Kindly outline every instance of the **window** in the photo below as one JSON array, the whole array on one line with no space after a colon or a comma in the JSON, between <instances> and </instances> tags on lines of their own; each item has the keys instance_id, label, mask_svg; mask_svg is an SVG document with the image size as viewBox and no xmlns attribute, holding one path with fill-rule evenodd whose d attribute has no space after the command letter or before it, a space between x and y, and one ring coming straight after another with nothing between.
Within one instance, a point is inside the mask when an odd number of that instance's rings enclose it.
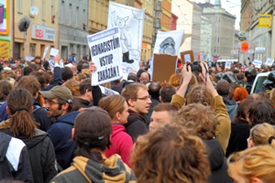
<instances>
[{"instance_id":1,"label":"window","mask_svg":"<svg viewBox=\"0 0 275 183\"><path fill-rule=\"evenodd\" d=\"M219 47L217 47L217 53L219 53Z\"/></svg>"},{"instance_id":2,"label":"window","mask_svg":"<svg viewBox=\"0 0 275 183\"><path fill-rule=\"evenodd\" d=\"M30 43L29 52L29 56L33 56L34 58L35 54L35 48L36 44Z\"/></svg>"},{"instance_id":3,"label":"window","mask_svg":"<svg viewBox=\"0 0 275 183\"><path fill-rule=\"evenodd\" d=\"M51 16L55 15L54 14L54 4L53 0L52 0L51 5Z\"/></svg>"},{"instance_id":4,"label":"window","mask_svg":"<svg viewBox=\"0 0 275 183\"><path fill-rule=\"evenodd\" d=\"M65 4L64 1L61 1L61 12L64 12L64 10L65 6L64 8ZM61 21L64 25L65 21L64 23L64 16L65 18L64 13L61 13Z\"/></svg>"},{"instance_id":5,"label":"window","mask_svg":"<svg viewBox=\"0 0 275 183\"><path fill-rule=\"evenodd\" d=\"M214 53L216 53L216 47L214 47Z\"/></svg>"},{"instance_id":6,"label":"window","mask_svg":"<svg viewBox=\"0 0 275 183\"><path fill-rule=\"evenodd\" d=\"M161 8L161 2L159 0L157 3L157 10L160 10Z\"/></svg>"},{"instance_id":7,"label":"window","mask_svg":"<svg viewBox=\"0 0 275 183\"><path fill-rule=\"evenodd\" d=\"M156 25L156 27L160 27L160 20L161 19L157 18Z\"/></svg>"},{"instance_id":8,"label":"window","mask_svg":"<svg viewBox=\"0 0 275 183\"><path fill-rule=\"evenodd\" d=\"M42 16L42 20L44 20L44 14L45 4L44 0L42 0L42 13L41 11Z\"/></svg>"},{"instance_id":9,"label":"window","mask_svg":"<svg viewBox=\"0 0 275 183\"><path fill-rule=\"evenodd\" d=\"M70 13L69 16L69 26L73 25L72 24L72 13ZM72 4L70 2L69 7L69 12L72 12Z\"/></svg>"},{"instance_id":10,"label":"window","mask_svg":"<svg viewBox=\"0 0 275 183\"><path fill-rule=\"evenodd\" d=\"M78 27L78 22L80 22L79 19L79 7L77 5L76 10L76 26L78 29L79 25Z\"/></svg>"},{"instance_id":11,"label":"window","mask_svg":"<svg viewBox=\"0 0 275 183\"><path fill-rule=\"evenodd\" d=\"M83 9L83 14L82 12L83 18L83 24L85 24L85 27L87 22L86 21L87 14L86 16L86 11L87 10Z\"/></svg>"},{"instance_id":12,"label":"window","mask_svg":"<svg viewBox=\"0 0 275 183\"><path fill-rule=\"evenodd\" d=\"M219 43L219 38L218 36L217 42Z\"/></svg>"},{"instance_id":13,"label":"window","mask_svg":"<svg viewBox=\"0 0 275 183\"><path fill-rule=\"evenodd\" d=\"M21 0L18 0L18 11L17 9L18 13L21 13L22 10L21 9L22 4L21 6Z\"/></svg>"},{"instance_id":14,"label":"window","mask_svg":"<svg viewBox=\"0 0 275 183\"><path fill-rule=\"evenodd\" d=\"M214 42L216 43L216 38L215 36Z\"/></svg>"}]
</instances>

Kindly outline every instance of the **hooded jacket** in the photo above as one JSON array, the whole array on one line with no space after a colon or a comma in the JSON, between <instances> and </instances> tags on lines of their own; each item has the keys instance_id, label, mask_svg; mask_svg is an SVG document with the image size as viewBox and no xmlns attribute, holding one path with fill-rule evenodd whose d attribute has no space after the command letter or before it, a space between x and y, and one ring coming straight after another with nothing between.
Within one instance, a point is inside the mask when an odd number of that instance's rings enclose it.
<instances>
[{"instance_id":1,"label":"hooded jacket","mask_svg":"<svg viewBox=\"0 0 275 183\"><path fill-rule=\"evenodd\" d=\"M138 136L141 135L142 135L148 132L148 129L145 124L146 122L145 118L139 114L130 109L128 110L129 114L129 115L127 119L128 123L124 125L126 129L126 131L131 137L134 143L135 143Z\"/></svg>"},{"instance_id":2,"label":"hooded jacket","mask_svg":"<svg viewBox=\"0 0 275 183\"><path fill-rule=\"evenodd\" d=\"M26 145L20 140L16 138L14 138L4 133L0 133L0 180L9 178L13 178L12 177L27 183L34 183L33 179L31 166L30 164L28 151Z\"/></svg>"},{"instance_id":3,"label":"hooded jacket","mask_svg":"<svg viewBox=\"0 0 275 183\"><path fill-rule=\"evenodd\" d=\"M224 97L223 96L223 101L226 107L227 107L227 111L231 121L233 121L233 119L236 115L237 113L237 109L238 105L237 105L235 100L234 99L232 100L228 99L230 98Z\"/></svg>"},{"instance_id":4,"label":"hooded jacket","mask_svg":"<svg viewBox=\"0 0 275 183\"><path fill-rule=\"evenodd\" d=\"M55 167L55 155L53 146L48 136L48 134L36 128L32 139L24 136L19 136L15 137L18 138L22 140L26 145L28 150L29 157L32 170L33 178L34 182L44 183L48 183L57 173L57 171ZM13 135L10 130L10 125L11 125L9 120L7 120L0 123L0 131L12 136Z\"/></svg>"},{"instance_id":5,"label":"hooded jacket","mask_svg":"<svg viewBox=\"0 0 275 183\"><path fill-rule=\"evenodd\" d=\"M76 143L72 140L72 128L74 127L74 123L76 116L81 112L77 111L73 111L73 112L68 113L58 118L54 124L50 126L49 130L47 132L54 146L56 157L57 160L60 166L64 169L68 168L74 157L73 153L76 147Z\"/></svg>"},{"instance_id":6,"label":"hooded jacket","mask_svg":"<svg viewBox=\"0 0 275 183\"><path fill-rule=\"evenodd\" d=\"M203 141L206 145L208 149L209 155L209 159L211 171L211 175L208 179L208 183L233 183L233 181L229 176L227 172L228 167L226 162L227 160L224 156L223 150L218 139L214 139L212 140L203 140Z\"/></svg>"},{"instance_id":7,"label":"hooded jacket","mask_svg":"<svg viewBox=\"0 0 275 183\"><path fill-rule=\"evenodd\" d=\"M79 156L75 157L73 161L73 165L59 174L53 179L52 178L51 183L76 183L74 182L85 183L97 182L106 183L133 183L137 182L133 172L127 165L123 163L119 156L120 155L114 155L104 161L103 164L94 161L83 156Z\"/></svg>"},{"instance_id":8,"label":"hooded jacket","mask_svg":"<svg viewBox=\"0 0 275 183\"><path fill-rule=\"evenodd\" d=\"M108 158L112 155L117 154L121 156L122 161L128 165L130 168L129 163L131 151L133 147L133 142L131 136L126 133L126 131L125 127L121 124L117 123L118 124L112 124L112 129L113 131L111 135L111 141L112 145L109 146L109 150L108 148L106 148L105 153L107 158Z\"/></svg>"}]
</instances>

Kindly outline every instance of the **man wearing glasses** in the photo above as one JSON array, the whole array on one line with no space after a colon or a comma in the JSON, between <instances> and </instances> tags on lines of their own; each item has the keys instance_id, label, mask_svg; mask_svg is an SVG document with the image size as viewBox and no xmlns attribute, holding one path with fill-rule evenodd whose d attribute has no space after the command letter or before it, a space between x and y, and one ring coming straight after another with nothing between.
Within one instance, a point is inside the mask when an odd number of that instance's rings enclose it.
<instances>
[{"instance_id":1,"label":"man wearing glasses","mask_svg":"<svg viewBox=\"0 0 275 183\"><path fill-rule=\"evenodd\" d=\"M144 117L140 114L147 114L150 106L151 100L146 86L142 84L140 84L134 83L136 84L131 84L126 86L122 91L121 95L125 98L127 103L129 107L129 115L127 119L128 123L124 125L126 129L126 131L132 138L134 143L135 143L138 136L147 133L148 130L146 126L146 121Z\"/></svg>"},{"instance_id":2,"label":"man wearing glasses","mask_svg":"<svg viewBox=\"0 0 275 183\"><path fill-rule=\"evenodd\" d=\"M48 91L40 92L42 96L47 99L46 107L48 108L48 117L54 117L58 120L52 125L51 125L47 132L49 136L53 143L55 150L56 158L60 166L64 169L68 168L70 165L74 156L73 154L76 146L75 142L72 139L72 128L74 127L74 123L76 116L81 112L77 111L73 111L73 101L72 103L73 97L71 91L67 87L63 86L57 86Z\"/></svg>"}]
</instances>

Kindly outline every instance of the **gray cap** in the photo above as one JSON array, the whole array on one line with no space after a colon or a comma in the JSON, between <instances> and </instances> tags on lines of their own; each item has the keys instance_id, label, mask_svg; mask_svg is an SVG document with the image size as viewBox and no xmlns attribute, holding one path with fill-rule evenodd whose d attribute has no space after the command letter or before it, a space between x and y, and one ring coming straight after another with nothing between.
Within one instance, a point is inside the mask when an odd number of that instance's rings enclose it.
<instances>
[{"instance_id":1,"label":"gray cap","mask_svg":"<svg viewBox=\"0 0 275 183\"><path fill-rule=\"evenodd\" d=\"M44 97L48 99L51 99L58 98L70 103L71 101L72 103L73 97L73 96L70 90L65 86L55 86L55 87L48 91L41 91L40 94Z\"/></svg>"}]
</instances>

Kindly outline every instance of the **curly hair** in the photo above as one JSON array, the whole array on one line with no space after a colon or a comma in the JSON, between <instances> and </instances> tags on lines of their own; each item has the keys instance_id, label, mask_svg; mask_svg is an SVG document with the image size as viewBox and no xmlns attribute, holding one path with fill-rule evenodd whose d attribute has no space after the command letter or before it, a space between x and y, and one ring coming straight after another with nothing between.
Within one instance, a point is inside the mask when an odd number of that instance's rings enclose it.
<instances>
[{"instance_id":1,"label":"curly hair","mask_svg":"<svg viewBox=\"0 0 275 183\"><path fill-rule=\"evenodd\" d=\"M14 79L16 79L16 77L17 77L15 72L11 70L5 70L1 71L0 75L0 79L2 79L2 80L7 78L10 77Z\"/></svg>"},{"instance_id":2,"label":"curly hair","mask_svg":"<svg viewBox=\"0 0 275 183\"><path fill-rule=\"evenodd\" d=\"M207 158L205 145L199 137L191 135L182 127L172 125L161 128L151 133L141 136L137 142L131 158L132 168L139 182L154 183L177 183L181 182L190 183L188 182L197 183L205 183L210 173L210 166Z\"/></svg>"},{"instance_id":3,"label":"curly hair","mask_svg":"<svg viewBox=\"0 0 275 183\"><path fill-rule=\"evenodd\" d=\"M6 101L7 97L9 94L9 93L13 88L12 84L7 80L0 80L0 101Z\"/></svg>"},{"instance_id":4,"label":"curly hair","mask_svg":"<svg viewBox=\"0 0 275 183\"><path fill-rule=\"evenodd\" d=\"M244 87L237 87L234 92L234 99L237 101L241 101L247 98L248 94L249 95L247 91Z\"/></svg>"},{"instance_id":5,"label":"curly hair","mask_svg":"<svg viewBox=\"0 0 275 183\"><path fill-rule=\"evenodd\" d=\"M262 182L269 183L275 182L275 176L274 178L275 172L275 152L273 148L272 150L272 147L266 145L264 146L256 146L237 153L232 155L228 158L228 170L229 176L231 176L234 180L234 175L237 174L246 180L244 181L246 182L251 182L253 178L258 178L262 180Z\"/></svg>"},{"instance_id":6,"label":"curly hair","mask_svg":"<svg viewBox=\"0 0 275 183\"><path fill-rule=\"evenodd\" d=\"M215 134L216 126L217 126L216 117L214 110L209 106L205 106L199 103L195 103L191 104L186 105L188 106L183 106L177 113L177 115L175 121L176 123L185 127L191 133L200 137L201 139L206 140L211 140Z\"/></svg>"},{"instance_id":7,"label":"curly hair","mask_svg":"<svg viewBox=\"0 0 275 183\"><path fill-rule=\"evenodd\" d=\"M210 106L214 109L215 104L215 100L212 94L212 93L206 86L202 85L198 85L193 87L190 92L189 91L186 98L187 104L196 103L200 103L207 106Z\"/></svg>"}]
</instances>

